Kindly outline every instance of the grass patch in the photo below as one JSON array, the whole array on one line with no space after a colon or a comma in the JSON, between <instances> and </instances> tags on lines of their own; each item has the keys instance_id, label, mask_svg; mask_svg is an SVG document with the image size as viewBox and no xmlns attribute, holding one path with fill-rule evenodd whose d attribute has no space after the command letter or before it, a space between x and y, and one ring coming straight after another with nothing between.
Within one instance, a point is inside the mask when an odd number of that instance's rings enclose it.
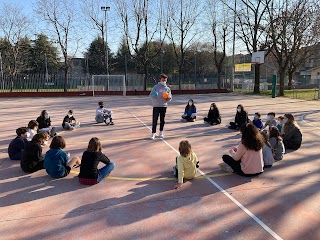
<instances>
[{"instance_id":1,"label":"grass patch","mask_svg":"<svg viewBox=\"0 0 320 240\"><path fill-rule=\"evenodd\" d=\"M317 100L318 98L318 89L316 88L312 89L301 89L285 90L284 93L285 97L296 99L307 100ZM245 94L252 95L256 95L271 96L271 90L261 90L260 94L257 94L253 93L253 90L249 90L235 89L235 92Z\"/></svg>"}]
</instances>

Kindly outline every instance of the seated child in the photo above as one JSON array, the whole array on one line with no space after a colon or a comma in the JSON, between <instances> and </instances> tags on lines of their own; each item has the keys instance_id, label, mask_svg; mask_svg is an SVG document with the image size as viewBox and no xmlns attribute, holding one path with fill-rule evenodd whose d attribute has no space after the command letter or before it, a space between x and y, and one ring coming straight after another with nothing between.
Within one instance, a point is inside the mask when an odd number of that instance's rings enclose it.
<instances>
[{"instance_id":1,"label":"seated child","mask_svg":"<svg viewBox=\"0 0 320 240\"><path fill-rule=\"evenodd\" d=\"M273 112L269 112L267 115L267 120L264 126L261 130L266 130L268 131L272 128L270 127L277 126L277 123L275 119L274 120L275 116L275 113Z\"/></svg>"},{"instance_id":2,"label":"seated child","mask_svg":"<svg viewBox=\"0 0 320 240\"><path fill-rule=\"evenodd\" d=\"M285 152L285 148L281 137L279 131L277 127L272 127L270 130L269 139L270 145L271 143L271 148L273 152L273 154L275 161L277 161L282 160Z\"/></svg>"},{"instance_id":3,"label":"seated child","mask_svg":"<svg viewBox=\"0 0 320 240\"><path fill-rule=\"evenodd\" d=\"M64 151L63 150L66 146L65 140L64 140L62 136L55 136L52 140L52 141L50 145L50 150L47 151L45 155L44 162L44 166L46 170L46 171L51 177L56 178L62 178L68 175L73 167L76 165L80 165L81 161L79 157L74 157L70 160L70 156L69 152L68 154Z\"/></svg>"},{"instance_id":4,"label":"seated child","mask_svg":"<svg viewBox=\"0 0 320 240\"><path fill-rule=\"evenodd\" d=\"M191 146L189 142L185 140L186 141L181 141L179 145L179 149L180 155L177 157L176 162L177 160L176 165L173 169L178 171L177 178L178 176L178 184L173 187L177 189L181 187L183 183L183 179L193 179L195 176L197 172L197 168L199 163L197 157L197 156L192 150Z\"/></svg>"},{"instance_id":5,"label":"seated child","mask_svg":"<svg viewBox=\"0 0 320 240\"><path fill-rule=\"evenodd\" d=\"M259 129L260 129L264 126L263 125L261 118L261 114L258 112L256 112L254 116L254 119L252 121L253 125L257 127Z\"/></svg>"},{"instance_id":6,"label":"seated child","mask_svg":"<svg viewBox=\"0 0 320 240\"><path fill-rule=\"evenodd\" d=\"M273 163L274 163L274 159L272 151L271 146L268 140L269 137L267 132L264 131L260 133L263 135L264 143L264 145L262 149L263 159L264 164L264 168L268 168L272 167Z\"/></svg>"},{"instance_id":7,"label":"seated child","mask_svg":"<svg viewBox=\"0 0 320 240\"><path fill-rule=\"evenodd\" d=\"M263 137L257 128L252 124L247 124L241 127L241 141L237 147L233 147L229 149L230 155L223 155L222 159L224 163L219 164L222 170L229 172L234 172L242 176L252 177L261 174L263 171L264 162L263 161L262 149L264 145L263 141Z\"/></svg>"},{"instance_id":8,"label":"seated child","mask_svg":"<svg viewBox=\"0 0 320 240\"><path fill-rule=\"evenodd\" d=\"M184 119L189 122L194 122L196 118L197 112L195 104L194 106L194 102L191 98L188 102L188 103L185 108L184 114L182 115L182 119Z\"/></svg>"},{"instance_id":9,"label":"seated child","mask_svg":"<svg viewBox=\"0 0 320 240\"><path fill-rule=\"evenodd\" d=\"M21 127L15 130L17 135L16 138L11 141L8 148L8 154L10 159L13 160L20 160L22 155L22 152L25 146L25 144L27 141L27 128L25 127Z\"/></svg>"},{"instance_id":10,"label":"seated child","mask_svg":"<svg viewBox=\"0 0 320 240\"><path fill-rule=\"evenodd\" d=\"M33 120L31 120L28 124L29 134L28 134L29 136L27 138L28 141L31 141L34 135L38 132L39 124L37 121Z\"/></svg>"},{"instance_id":11,"label":"seated child","mask_svg":"<svg viewBox=\"0 0 320 240\"><path fill-rule=\"evenodd\" d=\"M248 114L246 110L244 108L242 104L239 104L237 107L237 111L235 116L235 120L234 122L230 122L228 126L229 129L235 129L240 130L242 126L244 126L248 123L249 119L248 118Z\"/></svg>"},{"instance_id":12,"label":"seated child","mask_svg":"<svg viewBox=\"0 0 320 240\"><path fill-rule=\"evenodd\" d=\"M282 133L282 129L284 124L283 121L284 117L283 116L279 116L278 119L278 123L276 127L277 127L281 136Z\"/></svg>"},{"instance_id":13,"label":"seated child","mask_svg":"<svg viewBox=\"0 0 320 240\"><path fill-rule=\"evenodd\" d=\"M98 183L103 180L107 176L108 176L113 169L114 169L115 165L114 163L110 161L108 157L102 153L102 148L100 140L94 136L89 142L87 150L83 153L81 163L79 176L79 183L87 185L93 185ZM100 161L106 165L98 170L98 166Z\"/></svg>"},{"instance_id":14,"label":"seated child","mask_svg":"<svg viewBox=\"0 0 320 240\"><path fill-rule=\"evenodd\" d=\"M44 143L49 136L50 135L46 132L42 132L33 136L32 140L31 141L26 143L25 146L22 156L20 164L23 171L27 173L32 173L42 169L44 169L43 164L44 163L42 153L42 149L41 145L44 144Z\"/></svg>"},{"instance_id":15,"label":"seated child","mask_svg":"<svg viewBox=\"0 0 320 240\"><path fill-rule=\"evenodd\" d=\"M36 121L39 123L39 132L46 131L44 132L48 132L51 137L55 136L56 135L56 131L55 127L52 127L51 124L51 120L49 115L47 111L45 110L43 110L40 115L37 119Z\"/></svg>"},{"instance_id":16,"label":"seated child","mask_svg":"<svg viewBox=\"0 0 320 240\"><path fill-rule=\"evenodd\" d=\"M204 119L204 121L212 125L220 124L221 122L221 117L218 109L215 103L212 103L208 112L207 118L206 116Z\"/></svg>"},{"instance_id":17,"label":"seated child","mask_svg":"<svg viewBox=\"0 0 320 240\"><path fill-rule=\"evenodd\" d=\"M98 105L99 105L96 109L96 115L95 119L97 123L101 123L103 122L107 125L114 125L113 121L112 120L112 111L105 108L103 102L99 102ZM111 121L107 122L108 118Z\"/></svg>"},{"instance_id":18,"label":"seated child","mask_svg":"<svg viewBox=\"0 0 320 240\"><path fill-rule=\"evenodd\" d=\"M69 110L67 115L64 117L62 125L63 129L68 130L74 130L76 128L80 127L80 122L77 122L73 115L73 110Z\"/></svg>"}]
</instances>

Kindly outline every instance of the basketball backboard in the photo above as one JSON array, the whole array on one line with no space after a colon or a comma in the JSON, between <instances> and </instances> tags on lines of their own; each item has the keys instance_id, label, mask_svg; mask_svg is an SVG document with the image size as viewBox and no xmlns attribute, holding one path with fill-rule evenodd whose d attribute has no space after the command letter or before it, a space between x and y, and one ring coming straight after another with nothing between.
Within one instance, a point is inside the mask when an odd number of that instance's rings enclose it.
<instances>
[{"instance_id":1,"label":"basketball backboard","mask_svg":"<svg viewBox=\"0 0 320 240\"><path fill-rule=\"evenodd\" d=\"M254 64L262 64L264 63L265 53L264 51L256 51L258 52L254 52L253 51L252 56L251 62Z\"/></svg>"}]
</instances>

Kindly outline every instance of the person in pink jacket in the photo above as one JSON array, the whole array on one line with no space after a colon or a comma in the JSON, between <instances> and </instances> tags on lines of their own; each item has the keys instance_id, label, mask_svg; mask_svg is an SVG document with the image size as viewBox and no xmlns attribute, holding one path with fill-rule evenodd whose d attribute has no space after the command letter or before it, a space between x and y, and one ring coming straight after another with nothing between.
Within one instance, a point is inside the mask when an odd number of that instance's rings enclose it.
<instances>
[{"instance_id":1,"label":"person in pink jacket","mask_svg":"<svg viewBox=\"0 0 320 240\"><path fill-rule=\"evenodd\" d=\"M224 171L233 172L233 171L238 174L242 176L252 177L261 174L263 171L264 164L262 150L264 143L263 136L256 127L252 124L248 124L242 128L242 136L241 141L237 147L233 147L229 149L230 155L223 155L221 159L225 162L219 165ZM226 163L227 165L223 164Z\"/></svg>"}]
</instances>

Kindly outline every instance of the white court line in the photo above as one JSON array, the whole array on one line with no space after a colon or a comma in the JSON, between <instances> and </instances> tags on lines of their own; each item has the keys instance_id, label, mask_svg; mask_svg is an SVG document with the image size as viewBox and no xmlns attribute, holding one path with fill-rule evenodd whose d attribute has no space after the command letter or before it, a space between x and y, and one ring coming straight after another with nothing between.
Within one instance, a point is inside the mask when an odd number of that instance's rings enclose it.
<instances>
[{"instance_id":1,"label":"white court line","mask_svg":"<svg viewBox=\"0 0 320 240\"><path fill-rule=\"evenodd\" d=\"M319 127L315 126L314 125L310 123L305 120L304 119L306 115L310 115L316 113L318 113L318 111L315 111L307 114L303 114L300 119L301 119L302 123L303 121L304 123L309 125L315 128L316 129L320 129Z\"/></svg>"},{"instance_id":2,"label":"white court line","mask_svg":"<svg viewBox=\"0 0 320 240\"><path fill-rule=\"evenodd\" d=\"M249 216L257 223L266 231L277 240L282 240L282 238L278 235L264 223L256 216L246 208L239 202L234 198L225 190L218 184L210 178L203 172L198 168L198 172L203 176L220 191L227 197L232 201L242 210ZM148 126L136 116L134 114L127 110L130 114L131 114L140 122L147 128L151 131L152 131L150 127ZM161 139L163 142L178 154L179 154L179 151L178 151L165 140L163 139Z\"/></svg>"}]
</instances>

